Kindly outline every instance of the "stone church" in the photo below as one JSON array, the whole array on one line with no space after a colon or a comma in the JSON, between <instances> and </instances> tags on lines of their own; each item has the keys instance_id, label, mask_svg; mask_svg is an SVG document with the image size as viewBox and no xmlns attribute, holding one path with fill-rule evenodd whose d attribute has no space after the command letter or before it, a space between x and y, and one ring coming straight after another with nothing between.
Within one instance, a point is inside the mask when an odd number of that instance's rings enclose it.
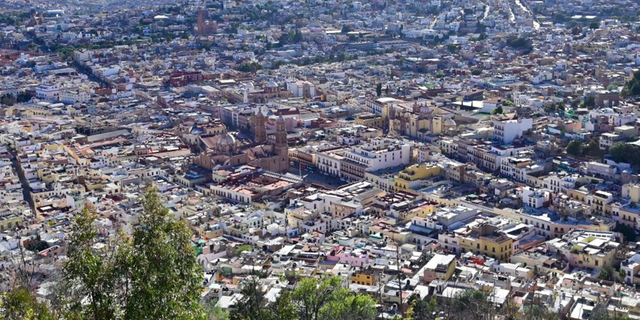
<instances>
[{"instance_id":1,"label":"stone church","mask_svg":"<svg viewBox=\"0 0 640 320\"><path fill-rule=\"evenodd\" d=\"M284 118L279 117L276 121L275 143L267 144L267 134L266 125L268 118L268 108L259 106L251 117L251 127L253 131L253 141L246 139L239 138L240 134L233 132L225 132L221 134L209 137L201 137L200 149L201 149L200 155L194 160L195 164L211 170L217 167L232 166L237 166L247 164L262 168L267 171L283 173L289 170L289 162L286 127Z\"/></svg>"}]
</instances>

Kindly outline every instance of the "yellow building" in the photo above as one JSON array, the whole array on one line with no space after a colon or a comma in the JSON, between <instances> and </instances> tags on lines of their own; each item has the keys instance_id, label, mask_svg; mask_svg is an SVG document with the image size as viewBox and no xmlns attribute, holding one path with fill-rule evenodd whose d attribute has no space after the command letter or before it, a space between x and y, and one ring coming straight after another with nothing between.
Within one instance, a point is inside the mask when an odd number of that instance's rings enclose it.
<instances>
[{"instance_id":1,"label":"yellow building","mask_svg":"<svg viewBox=\"0 0 640 320\"><path fill-rule=\"evenodd\" d=\"M427 179L441 174L442 168L434 164L430 163L425 163L423 164L415 164L406 168L396 176L395 180L395 187L396 191L403 191L408 192L419 189L421 185L421 180Z\"/></svg>"},{"instance_id":2,"label":"yellow building","mask_svg":"<svg viewBox=\"0 0 640 320\"><path fill-rule=\"evenodd\" d=\"M285 210L285 214L287 218L287 226L291 228L298 228L306 222L314 220L320 216L317 211L312 212L308 210L303 207L298 207L293 209L287 208Z\"/></svg>"},{"instance_id":3,"label":"yellow building","mask_svg":"<svg viewBox=\"0 0 640 320\"><path fill-rule=\"evenodd\" d=\"M438 203L429 201L414 208L410 210L406 216L406 219L410 219L416 216L423 217L425 217L432 214L436 209L438 205Z\"/></svg>"},{"instance_id":4,"label":"yellow building","mask_svg":"<svg viewBox=\"0 0 640 320\"><path fill-rule=\"evenodd\" d=\"M385 122L382 116L369 113L365 113L363 114L359 114L356 118L354 122L355 123L360 125L364 125L370 127L384 129L384 126Z\"/></svg>"},{"instance_id":5,"label":"yellow building","mask_svg":"<svg viewBox=\"0 0 640 320\"><path fill-rule=\"evenodd\" d=\"M472 252L504 261L508 261L513 253L513 240L500 231L495 226L488 224L483 224L474 227L469 230L463 230L459 235L459 246L462 253L467 252Z\"/></svg>"},{"instance_id":6,"label":"yellow building","mask_svg":"<svg viewBox=\"0 0 640 320\"><path fill-rule=\"evenodd\" d=\"M23 220L21 216L14 214L6 214L2 216L0 216L0 231L9 230L13 230L19 226L23 224Z\"/></svg>"},{"instance_id":7,"label":"yellow building","mask_svg":"<svg viewBox=\"0 0 640 320\"><path fill-rule=\"evenodd\" d=\"M211 239L217 238L223 236L223 231L222 227L218 224L212 224L214 225L210 225L205 229L206 228L201 228L201 234L204 234L205 237Z\"/></svg>"},{"instance_id":8,"label":"yellow building","mask_svg":"<svg viewBox=\"0 0 640 320\"><path fill-rule=\"evenodd\" d=\"M368 271L359 271L361 272L356 272L351 276L350 281L351 284L357 284L364 285L373 286L375 282L375 278L372 272Z\"/></svg>"},{"instance_id":9,"label":"yellow building","mask_svg":"<svg viewBox=\"0 0 640 320\"><path fill-rule=\"evenodd\" d=\"M455 269L456 262L455 255L448 255L436 254L426 265L424 271L424 281L428 283L435 280L448 281L454 273Z\"/></svg>"}]
</instances>

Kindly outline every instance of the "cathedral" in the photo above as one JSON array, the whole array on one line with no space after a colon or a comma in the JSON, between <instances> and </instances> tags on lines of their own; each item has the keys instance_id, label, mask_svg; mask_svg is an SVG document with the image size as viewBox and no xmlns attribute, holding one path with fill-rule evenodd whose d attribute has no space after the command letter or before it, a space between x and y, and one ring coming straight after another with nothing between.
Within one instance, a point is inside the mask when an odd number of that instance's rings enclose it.
<instances>
[{"instance_id":1,"label":"cathedral","mask_svg":"<svg viewBox=\"0 0 640 320\"><path fill-rule=\"evenodd\" d=\"M200 166L211 170L217 167L232 166L237 166L247 164L259 167L265 170L280 173L288 172L289 167L289 163L286 126L284 118L279 117L276 121L275 143L267 144L267 135L266 124L268 120L268 110L267 107L257 108L251 118L251 125L253 132L253 142L245 138L238 138L242 134L224 131L226 132L210 137L201 137L200 150L200 154L193 162Z\"/></svg>"},{"instance_id":2,"label":"cathedral","mask_svg":"<svg viewBox=\"0 0 640 320\"><path fill-rule=\"evenodd\" d=\"M197 23L195 29L197 36L207 36L212 35L216 33L218 27L216 22L211 20L206 20L205 17L206 13L204 9L199 9L197 15Z\"/></svg>"}]
</instances>

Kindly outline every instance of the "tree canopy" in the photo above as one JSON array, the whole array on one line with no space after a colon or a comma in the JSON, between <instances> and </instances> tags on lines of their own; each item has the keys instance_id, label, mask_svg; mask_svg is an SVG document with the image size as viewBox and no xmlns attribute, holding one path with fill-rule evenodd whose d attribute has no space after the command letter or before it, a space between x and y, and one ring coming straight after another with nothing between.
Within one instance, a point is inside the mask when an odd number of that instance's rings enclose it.
<instances>
[{"instance_id":1,"label":"tree canopy","mask_svg":"<svg viewBox=\"0 0 640 320\"><path fill-rule=\"evenodd\" d=\"M623 96L627 96L634 97L640 96L640 71L636 71L631 79L625 84L621 93Z\"/></svg>"},{"instance_id":2,"label":"tree canopy","mask_svg":"<svg viewBox=\"0 0 640 320\"><path fill-rule=\"evenodd\" d=\"M622 142L618 142L613 144L609 149L609 153L611 157L611 159L617 162L621 162L628 163L632 165L640 165L640 149L638 146Z\"/></svg>"},{"instance_id":3,"label":"tree canopy","mask_svg":"<svg viewBox=\"0 0 640 320\"><path fill-rule=\"evenodd\" d=\"M273 303L269 304L265 298L263 292L254 277L250 279L243 287L242 292L244 297L230 315L230 319L235 320L318 320L340 319L349 320L372 320L376 318L377 312L373 299L369 295L355 294L351 293L346 287L342 286L342 278L337 276L326 276L328 277L302 279L293 290L284 289L277 300Z\"/></svg>"},{"instance_id":4,"label":"tree canopy","mask_svg":"<svg viewBox=\"0 0 640 320\"><path fill-rule=\"evenodd\" d=\"M36 297L31 294L29 290L21 286L18 286L7 292L0 295L0 320L56 320L54 314L50 311L46 305L37 301Z\"/></svg>"},{"instance_id":5,"label":"tree canopy","mask_svg":"<svg viewBox=\"0 0 640 320\"><path fill-rule=\"evenodd\" d=\"M120 234L114 239L108 239L105 250L97 250L95 246L100 236L94 226L95 216L87 209L76 216L73 223L68 255L69 259L64 266L63 290L66 298L62 302L63 313L69 318L94 319L206 319L200 300L201 285L203 275L191 242L191 233L184 221L174 219L163 204L156 189L150 188L145 191L141 202L143 210L139 217L139 224L135 227L131 236Z\"/></svg>"}]
</instances>

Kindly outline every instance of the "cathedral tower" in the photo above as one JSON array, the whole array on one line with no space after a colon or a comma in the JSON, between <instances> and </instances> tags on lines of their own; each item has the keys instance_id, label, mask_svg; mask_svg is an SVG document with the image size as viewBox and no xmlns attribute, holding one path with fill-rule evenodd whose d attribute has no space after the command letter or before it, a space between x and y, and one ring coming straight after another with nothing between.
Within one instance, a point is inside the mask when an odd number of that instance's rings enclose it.
<instances>
[{"instance_id":1,"label":"cathedral tower","mask_svg":"<svg viewBox=\"0 0 640 320\"><path fill-rule=\"evenodd\" d=\"M266 143L267 139L266 128L267 112L267 108L265 106L256 108L256 112L253 115L251 120L254 133L254 144L262 144Z\"/></svg>"},{"instance_id":2,"label":"cathedral tower","mask_svg":"<svg viewBox=\"0 0 640 320\"><path fill-rule=\"evenodd\" d=\"M287 137L286 126L284 118L281 116L277 119L276 123L275 144L276 147L286 147L287 145Z\"/></svg>"}]
</instances>

